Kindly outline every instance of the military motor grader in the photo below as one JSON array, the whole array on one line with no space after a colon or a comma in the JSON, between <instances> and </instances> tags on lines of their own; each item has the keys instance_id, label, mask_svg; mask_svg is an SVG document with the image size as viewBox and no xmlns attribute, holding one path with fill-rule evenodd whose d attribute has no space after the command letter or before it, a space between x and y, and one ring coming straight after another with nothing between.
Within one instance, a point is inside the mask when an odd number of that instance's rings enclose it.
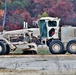
<instances>
[{"instance_id":1,"label":"military motor grader","mask_svg":"<svg viewBox=\"0 0 76 75\"><path fill-rule=\"evenodd\" d=\"M53 54L65 54L67 51L72 54L76 54L76 27L74 27L70 25L65 25L61 27L60 26L60 18L54 17L56 18L52 17L43 17L39 19L38 18L38 22L37 20L39 27L40 28L33 28L27 29L29 28L25 29L10 31L4 31L0 33L0 52L1 56L3 54L9 54L10 51L13 50L11 51L18 49L16 48L23 50L23 52L27 53L36 54L37 52L37 46L34 42L30 41L32 38L32 33L33 35L33 36L37 37L40 36L41 40L41 42L45 43L44 42L46 43L49 48L50 52Z\"/></svg>"}]
</instances>

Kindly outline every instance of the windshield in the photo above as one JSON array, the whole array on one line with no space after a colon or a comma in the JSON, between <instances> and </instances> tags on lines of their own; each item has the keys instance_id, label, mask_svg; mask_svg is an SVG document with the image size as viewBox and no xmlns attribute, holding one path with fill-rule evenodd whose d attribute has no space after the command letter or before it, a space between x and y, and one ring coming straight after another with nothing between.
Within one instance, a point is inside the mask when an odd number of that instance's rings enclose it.
<instances>
[{"instance_id":1,"label":"windshield","mask_svg":"<svg viewBox=\"0 0 76 75\"><path fill-rule=\"evenodd\" d=\"M48 21L48 26L51 27L56 27L57 26L57 22L55 21Z\"/></svg>"}]
</instances>

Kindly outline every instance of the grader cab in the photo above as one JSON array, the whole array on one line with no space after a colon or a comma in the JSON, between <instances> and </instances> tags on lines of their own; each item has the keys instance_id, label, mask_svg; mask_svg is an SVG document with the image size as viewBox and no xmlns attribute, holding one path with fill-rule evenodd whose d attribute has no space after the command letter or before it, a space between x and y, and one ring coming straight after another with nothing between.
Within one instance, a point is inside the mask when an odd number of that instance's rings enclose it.
<instances>
[{"instance_id":1,"label":"grader cab","mask_svg":"<svg viewBox=\"0 0 76 75\"><path fill-rule=\"evenodd\" d=\"M56 38L54 39L59 38L58 35L59 27L59 23L60 19L58 18L46 17L41 18L39 20L39 24L41 36L43 38L49 38L47 39L52 38Z\"/></svg>"}]
</instances>

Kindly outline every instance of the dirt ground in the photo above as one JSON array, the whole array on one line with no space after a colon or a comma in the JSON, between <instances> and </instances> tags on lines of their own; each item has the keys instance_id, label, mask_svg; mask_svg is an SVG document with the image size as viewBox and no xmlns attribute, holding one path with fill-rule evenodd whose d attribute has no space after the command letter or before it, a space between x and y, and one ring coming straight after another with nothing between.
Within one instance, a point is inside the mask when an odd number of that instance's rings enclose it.
<instances>
[{"instance_id":1,"label":"dirt ground","mask_svg":"<svg viewBox=\"0 0 76 75\"><path fill-rule=\"evenodd\" d=\"M45 70L13 70L3 69L5 70L0 70L0 75L22 75L20 74L25 75L76 75L76 71L70 71L68 72L69 71L64 71L60 72L62 71L57 71Z\"/></svg>"},{"instance_id":2,"label":"dirt ground","mask_svg":"<svg viewBox=\"0 0 76 75\"><path fill-rule=\"evenodd\" d=\"M76 55L11 55L7 56L0 56L0 75L22 75L20 74L25 75L76 75Z\"/></svg>"}]
</instances>

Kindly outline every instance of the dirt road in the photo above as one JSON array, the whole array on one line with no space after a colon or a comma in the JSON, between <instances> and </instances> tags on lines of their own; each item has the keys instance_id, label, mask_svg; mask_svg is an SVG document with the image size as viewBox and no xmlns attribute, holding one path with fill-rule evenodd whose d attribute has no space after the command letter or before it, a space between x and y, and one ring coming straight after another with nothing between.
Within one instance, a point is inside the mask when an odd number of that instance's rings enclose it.
<instances>
[{"instance_id":1,"label":"dirt road","mask_svg":"<svg viewBox=\"0 0 76 75\"><path fill-rule=\"evenodd\" d=\"M22 75L20 74L25 75L76 75L76 55L12 55L12 56L10 55L8 56L0 56L0 75Z\"/></svg>"}]
</instances>

